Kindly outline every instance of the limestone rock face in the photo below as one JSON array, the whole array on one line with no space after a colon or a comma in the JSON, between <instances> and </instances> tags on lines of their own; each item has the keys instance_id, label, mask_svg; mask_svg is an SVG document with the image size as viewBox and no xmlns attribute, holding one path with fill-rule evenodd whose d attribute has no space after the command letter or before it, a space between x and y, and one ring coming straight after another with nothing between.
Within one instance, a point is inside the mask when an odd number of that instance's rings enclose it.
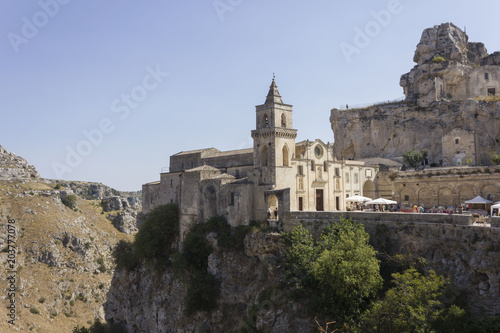
<instances>
[{"instance_id":1,"label":"limestone rock face","mask_svg":"<svg viewBox=\"0 0 500 333\"><path fill-rule=\"evenodd\" d=\"M108 214L107 217L119 231L128 234L133 234L138 231L137 222L137 211L130 208L127 208L115 214Z\"/></svg>"},{"instance_id":2,"label":"limestone rock face","mask_svg":"<svg viewBox=\"0 0 500 333\"><path fill-rule=\"evenodd\" d=\"M385 157L389 158L402 156L404 152L415 148L427 150L429 154L429 163L438 163L443 159L442 148L442 138L456 128L476 132L478 164L491 165L490 151L500 151L500 103L468 100L463 102L435 102L431 106L424 108L408 105L404 103L358 109L341 110L333 109L331 113L330 120L334 136L334 153L337 158L356 159L371 157Z\"/></svg>"},{"instance_id":3,"label":"limestone rock face","mask_svg":"<svg viewBox=\"0 0 500 333\"><path fill-rule=\"evenodd\" d=\"M469 43L467 34L451 23L446 23L424 30L413 59L417 64L410 72L402 75L399 83L403 88L407 101L417 104L422 107L428 106L433 102L439 100L461 100L498 94L500 87L500 55L496 53L489 55L483 43Z\"/></svg>"},{"instance_id":4,"label":"limestone rock face","mask_svg":"<svg viewBox=\"0 0 500 333\"><path fill-rule=\"evenodd\" d=\"M464 63L468 63L468 37L463 31L451 23L445 23L424 30L414 56L414 62L418 63L419 66L433 60L434 56L441 56L449 60Z\"/></svg>"},{"instance_id":5,"label":"limestone rock face","mask_svg":"<svg viewBox=\"0 0 500 333\"><path fill-rule=\"evenodd\" d=\"M307 317L305 304L292 302L286 292L277 287L280 280L280 265L274 265L275 269L269 270L269 258L277 260L280 252L280 234L253 233L247 236L244 243L244 251L223 251L217 247L215 239L209 234L208 237L215 249L208 259L208 269L220 282L220 297L216 309L209 313L201 311L187 318L184 312L189 276L177 277L170 268L158 273L142 265L132 272L116 271L112 283L105 305L106 320L124 323L129 332L143 333L174 332L220 332L241 331L252 332L256 330L266 332L311 332L315 326L311 318Z\"/></svg>"},{"instance_id":6,"label":"limestone rock face","mask_svg":"<svg viewBox=\"0 0 500 333\"><path fill-rule=\"evenodd\" d=\"M15 154L8 151L0 145L0 180L25 179L37 179L40 177L35 167L31 165L24 159L20 157Z\"/></svg>"}]
</instances>

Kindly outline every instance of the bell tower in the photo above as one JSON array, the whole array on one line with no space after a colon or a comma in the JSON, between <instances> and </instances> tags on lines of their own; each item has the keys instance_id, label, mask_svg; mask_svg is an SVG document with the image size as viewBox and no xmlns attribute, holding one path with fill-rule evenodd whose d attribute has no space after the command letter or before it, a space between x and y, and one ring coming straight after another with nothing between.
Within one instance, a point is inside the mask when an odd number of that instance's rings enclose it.
<instances>
[{"instance_id":1,"label":"bell tower","mask_svg":"<svg viewBox=\"0 0 500 333\"><path fill-rule=\"evenodd\" d=\"M251 132L254 143L254 169L259 178L259 185L274 185L278 188L285 188L290 187L286 180L286 175L290 173L291 165L291 160L295 153L295 139L297 135L297 130L292 128L292 105L284 104L277 88L274 77L264 104L256 106L256 129Z\"/></svg>"}]
</instances>

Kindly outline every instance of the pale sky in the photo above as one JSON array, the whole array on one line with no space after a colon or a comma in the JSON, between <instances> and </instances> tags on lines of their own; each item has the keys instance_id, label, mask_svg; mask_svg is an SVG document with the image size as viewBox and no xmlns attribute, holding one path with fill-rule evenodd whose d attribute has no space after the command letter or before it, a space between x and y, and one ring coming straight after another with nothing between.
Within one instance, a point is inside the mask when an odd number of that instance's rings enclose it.
<instances>
[{"instance_id":1,"label":"pale sky","mask_svg":"<svg viewBox=\"0 0 500 333\"><path fill-rule=\"evenodd\" d=\"M274 73L284 102L293 105L293 125L298 131L297 141L319 138L325 142L334 142L329 120L330 110L346 104L355 105L396 99L404 95L398 79L414 66L413 55L423 30L448 21L467 31L470 42L483 42L490 53L500 50L500 3L495 0L464 1L460 0L359 0L355 1L231 0L145 0L141 1L121 0L47 0L33 1L1 0L0 5L0 27L1 45L0 80L2 107L0 122L0 145L25 158L38 169L42 177L101 182L120 190L140 190L142 184L160 179L158 174L169 165L169 156L181 151L213 147L224 151L252 147L250 132L255 126L255 106L264 103Z\"/></svg>"}]
</instances>

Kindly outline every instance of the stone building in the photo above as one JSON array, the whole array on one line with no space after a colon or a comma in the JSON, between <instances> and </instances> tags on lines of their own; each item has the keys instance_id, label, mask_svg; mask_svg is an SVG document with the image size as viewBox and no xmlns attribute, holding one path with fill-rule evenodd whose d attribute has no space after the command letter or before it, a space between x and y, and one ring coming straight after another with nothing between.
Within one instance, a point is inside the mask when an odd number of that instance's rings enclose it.
<instances>
[{"instance_id":1,"label":"stone building","mask_svg":"<svg viewBox=\"0 0 500 333\"><path fill-rule=\"evenodd\" d=\"M467 34L450 22L424 30L413 59L417 64L410 72L402 75L400 82L407 100L417 104L421 107L429 106L432 102L440 100L462 100L484 96L497 96L500 92L500 51L489 55L483 43L469 43Z\"/></svg>"},{"instance_id":2,"label":"stone building","mask_svg":"<svg viewBox=\"0 0 500 333\"><path fill-rule=\"evenodd\" d=\"M338 211L346 209L345 197L356 195L375 195L377 167L366 166L364 162L349 160L338 160L333 156L332 145L319 140L295 142L297 130L293 128L292 105L284 104L273 78L265 103L256 107L256 128L251 131L254 148L223 152L212 148L181 152L170 157L170 172L160 173L160 181L143 185L143 209L145 214L160 204L175 203L180 207L181 236L194 224L218 215L225 216L231 225L249 224L251 220L265 220L269 209L274 212L277 207L279 213L294 211Z\"/></svg>"},{"instance_id":3,"label":"stone building","mask_svg":"<svg viewBox=\"0 0 500 333\"><path fill-rule=\"evenodd\" d=\"M477 165L476 144L477 146L476 135L474 131L468 131L460 129L454 129L442 137L442 143L443 165L448 166L473 165Z\"/></svg>"},{"instance_id":4,"label":"stone building","mask_svg":"<svg viewBox=\"0 0 500 333\"><path fill-rule=\"evenodd\" d=\"M394 170L386 172L379 172L377 175L377 181L379 192L381 196L395 200L403 206L421 205L426 208L441 206L447 207L451 206L455 207L479 195L491 201L496 202L500 200L500 166L478 167L460 166L462 167L452 167L430 168L420 171L398 171Z\"/></svg>"}]
</instances>

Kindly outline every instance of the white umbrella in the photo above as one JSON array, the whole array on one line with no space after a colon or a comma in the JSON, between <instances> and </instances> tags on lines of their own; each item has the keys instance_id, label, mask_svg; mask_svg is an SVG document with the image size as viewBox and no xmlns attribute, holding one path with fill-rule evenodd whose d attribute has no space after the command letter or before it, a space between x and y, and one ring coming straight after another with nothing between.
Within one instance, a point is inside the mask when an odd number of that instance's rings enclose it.
<instances>
[{"instance_id":1,"label":"white umbrella","mask_svg":"<svg viewBox=\"0 0 500 333\"><path fill-rule=\"evenodd\" d=\"M397 204L397 202L395 201L382 198L379 198L374 200L366 202L366 204L373 204L371 205L380 204L378 205L383 204L388 205L393 204Z\"/></svg>"},{"instance_id":2,"label":"white umbrella","mask_svg":"<svg viewBox=\"0 0 500 333\"><path fill-rule=\"evenodd\" d=\"M356 196L349 197L344 200L347 202L362 202L371 201L372 199L370 198L358 195L354 195Z\"/></svg>"}]
</instances>

